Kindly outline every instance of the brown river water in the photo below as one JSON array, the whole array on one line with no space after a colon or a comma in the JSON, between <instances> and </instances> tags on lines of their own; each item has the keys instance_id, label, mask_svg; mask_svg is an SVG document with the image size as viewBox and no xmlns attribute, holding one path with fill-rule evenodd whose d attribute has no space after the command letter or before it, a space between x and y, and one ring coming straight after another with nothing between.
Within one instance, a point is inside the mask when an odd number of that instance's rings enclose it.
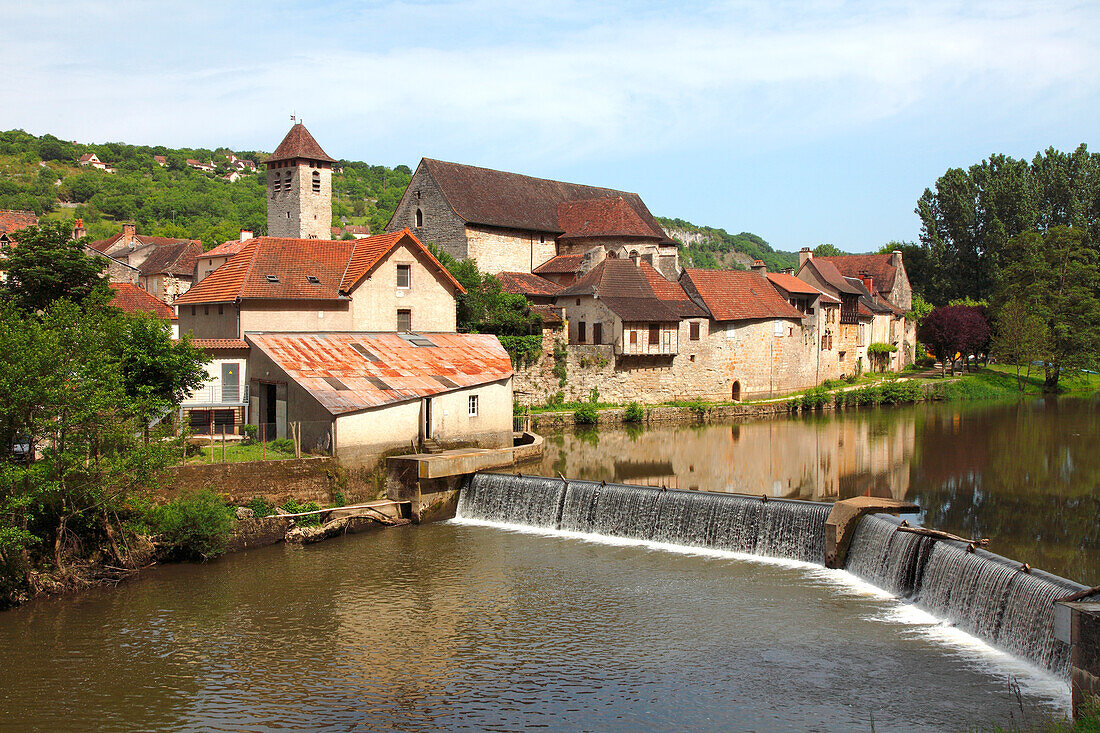
<instances>
[{"instance_id":1,"label":"brown river water","mask_svg":"<svg viewBox=\"0 0 1100 733\"><path fill-rule=\"evenodd\" d=\"M31 604L0 615L0 730L332 730L549 730L950 731L1066 713L1068 685L953 628L846 574L806 563L452 521L346 537L303 548L279 545L197 565L163 566L126 585ZM991 537L993 550L1090 584L1097 580L1098 402L1066 399L1006 405L940 405L750 423L550 435L543 465L525 471L826 500L868 492L914 499L928 525Z\"/></svg>"}]
</instances>

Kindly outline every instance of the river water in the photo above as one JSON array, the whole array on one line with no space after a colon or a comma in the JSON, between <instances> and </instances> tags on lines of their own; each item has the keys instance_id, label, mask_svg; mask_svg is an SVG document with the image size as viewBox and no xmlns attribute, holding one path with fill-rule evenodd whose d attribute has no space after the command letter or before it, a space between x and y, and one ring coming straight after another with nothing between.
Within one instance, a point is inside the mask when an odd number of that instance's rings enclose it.
<instances>
[{"instance_id":1,"label":"river water","mask_svg":"<svg viewBox=\"0 0 1100 733\"><path fill-rule=\"evenodd\" d=\"M1066 713L1068 685L964 634L841 571L800 563L455 521L346 537L303 548L279 545L197 565L164 566L120 587L34 603L0 615L0 730L516 730L873 730L914 730L955 730ZM868 492L912 497L925 508L927 522L959 531L976 528L995 538L992 549L1085 582L1096 582L1097 431L1095 402L1065 401L1008 406L936 406L794 420L551 436L543 472L621 479L824 499Z\"/></svg>"},{"instance_id":2,"label":"river water","mask_svg":"<svg viewBox=\"0 0 1100 733\"><path fill-rule=\"evenodd\" d=\"M989 550L1090 586L1100 584L1100 398L1061 398L989 403L938 403L731 423L580 430L547 434L543 460L519 468L524 473L712 491L723 491L825 501L865 494L911 500L923 509L917 519L924 525L965 536L990 538Z\"/></svg>"}]
</instances>

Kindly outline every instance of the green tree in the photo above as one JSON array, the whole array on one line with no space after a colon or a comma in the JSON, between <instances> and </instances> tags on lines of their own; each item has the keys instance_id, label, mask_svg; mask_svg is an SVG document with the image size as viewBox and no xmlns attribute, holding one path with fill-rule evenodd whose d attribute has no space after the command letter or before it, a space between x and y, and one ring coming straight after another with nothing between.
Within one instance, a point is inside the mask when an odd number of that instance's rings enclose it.
<instances>
[{"instance_id":1,"label":"green tree","mask_svg":"<svg viewBox=\"0 0 1100 733\"><path fill-rule=\"evenodd\" d=\"M1030 376L1031 362L1044 358L1044 351L1049 335L1045 323L1026 303L1017 298L1012 298L1001 309L996 319L992 345L992 350L997 359L1004 363L1014 365L1017 378L1018 387L1022 392L1021 367L1026 366L1027 375Z\"/></svg>"},{"instance_id":2,"label":"green tree","mask_svg":"<svg viewBox=\"0 0 1100 733\"><path fill-rule=\"evenodd\" d=\"M827 243L822 243L813 248L813 254L817 257L827 257L842 256L847 254L834 245Z\"/></svg>"},{"instance_id":3,"label":"green tree","mask_svg":"<svg viewBox=\"0 0 1100 733\"><path fill-rule=\"evenodd\" d=\"M1085 231L1080 228L1058 225L1041 234L1029 231L1009 241L1007 264L1003 273L1000 300L1004 304L1016 298L1042 320L1047 328L1045 389L1057 390L1062 371L1096 367L1100 359L1100 252L1086 241Z\"/></svg>"},{"instance_id":4,"label":"green tree","mask_svg":"<svg viewBox=\"0 0 1100 733\"><path fill-rule=\"evenodd\" d=\"M906 314L906 318L917 323L919 325L928 314L933 310L933 306L929 303L918 293L914 292L911 301L911 308Z\"/></svg>"},{"instance_id":5,"label":"green tree","mask_svg":"<svg viewBox=\"0 0 1100 733\"><path fill-rule=\"evenodd\" d=\"M103 264L85 253L81 244L71 239L71 230L62 222L47 222L35 227L30 227L20 231L16 243L6 248L7 280L0 285L0 298L11 301L15 307L30 312L41 310L54 301L65 298L77 303L93 305L108 302L112 293L100 274Z\"/></svg>"}]
</instances>

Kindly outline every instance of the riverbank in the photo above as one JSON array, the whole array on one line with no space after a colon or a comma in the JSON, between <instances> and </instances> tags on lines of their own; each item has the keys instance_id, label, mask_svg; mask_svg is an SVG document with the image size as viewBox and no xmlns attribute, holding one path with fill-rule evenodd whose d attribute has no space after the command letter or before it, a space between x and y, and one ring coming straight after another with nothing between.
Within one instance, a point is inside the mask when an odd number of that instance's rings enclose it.
<instances>
[{"instance_id":1,"label":"riverbank","mask_svg":"<svg viewBox=\"0 0 1100 733\"><path fill-rule=\"evenodd\" d=\"M996 399L1044 395L1042 373L1032 376L1020 375L1019 384L1013 367L992 365L976 371L941 377L938 370L882 375L865 375L853 384L838 381L774 398L739 402L709 402L705 401L669 402L655 405L598 403L575 403L534 408L518 417L535 430L560 429L565 427L614 424L673 423L693 423L745 419L801 412L909 404L931 401L941 402ZM1059 394L1088 394L1100 391L1100 375L1083 373L1074 377L1063 377Z\"/></svg>"}]
</instances>

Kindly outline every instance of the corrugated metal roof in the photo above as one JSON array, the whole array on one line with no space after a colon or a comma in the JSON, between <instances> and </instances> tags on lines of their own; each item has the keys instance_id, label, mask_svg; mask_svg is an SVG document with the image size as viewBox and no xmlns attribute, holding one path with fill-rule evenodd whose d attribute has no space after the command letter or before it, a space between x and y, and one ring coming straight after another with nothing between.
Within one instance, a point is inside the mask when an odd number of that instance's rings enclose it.
<instances>
[{"instance_id":1,"label":"corrugated metal roof","mask_svg":"<svg viewBox=\"0 0 1100 733\"><path fill-rule=\"evenodd\" d=\"M334 416L410 400L508 378L512 373L511 361L495 335L434 333L426 335L435 346L417 346L396 333L284 333L280 334L246 334L246 340L262 352ZM347 389L338 389L331 380L336 380ZM364 354L363 349L375 356L374 361Z\"/></svg>"}]
</instances>

